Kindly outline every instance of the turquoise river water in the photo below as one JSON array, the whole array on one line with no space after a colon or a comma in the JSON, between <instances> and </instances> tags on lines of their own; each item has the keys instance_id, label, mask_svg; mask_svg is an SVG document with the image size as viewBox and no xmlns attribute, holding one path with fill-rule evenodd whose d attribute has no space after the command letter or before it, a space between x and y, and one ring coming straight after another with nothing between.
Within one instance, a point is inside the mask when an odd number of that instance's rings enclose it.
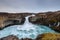
<instances>
[{"instance_id":1,"label":"turquoise river water","mask_svg":"<svg viewBox=\"0 0 60 40\"><path fill-rule=\"evenodd\" d=\"M22 25L18 25L10 26L2 30L0 30L0 38L5 37L10 35L14 35L18 37L19 39L22 38L32 38L32 39L36 38L38 34L49 33L55 33L55 31L46 26L40 25L35 25L29 22L28 19L30 17L25 17L26 19L25 23Z\"/></svg>"}]
</instances>

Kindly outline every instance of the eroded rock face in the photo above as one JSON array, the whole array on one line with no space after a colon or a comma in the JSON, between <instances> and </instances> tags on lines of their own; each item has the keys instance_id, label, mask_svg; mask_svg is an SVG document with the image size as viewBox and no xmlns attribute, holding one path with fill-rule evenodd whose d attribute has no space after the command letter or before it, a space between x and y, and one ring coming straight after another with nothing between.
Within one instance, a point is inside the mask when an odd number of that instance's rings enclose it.
<instances>
[{"instance_id":1,"label":"eroded rock face","mask_svg":"<svg viewBox=\"0 0 60 40\"><path fill-rule=\"evenodd\" d=\"M60 34L58 34L46 33L47 34L42 34L37 36L36 40L60 40Z\"/></svg>"},{"instance_id":2,"label":"eroded rock face","mask_svg":"<svg viewBox=\"0 0 60 40\"><path fill-rule=\"evenodd\" d=\"M38 17L36 16L32 16L30 17L29 18L29 22L33 23L37 23Z\"/></svg>"},{"instance_id":3,"label":"eroded rock face","mask_svg":"<svg viewBox=\"0 0 60 40\"><path fill-rule=\"evenodd\" d=\"M6 18L5 16L5 20L3 17L1 21L1 17L0 19L0 29L2 29L11 25L20 25L24 23L25 19L26 18Z\"/></svg>"},{"instance_id":4,"label":"eroded rock face","mask_svg":"<svg viewBox=\"0 0 60 40\"><path fill-rule=\"evenodd\" d=\"M32 14L28 13L6 13L0 12L0 30L1 30L6 27L13 25L22 25L25 21L25 17Z\"/></svg>"},{"instance_id":5,"label":"eroded rock face","mask_svg":"<svg viewBox=\"0 0 60 40\"><path fill-rule=\"evenodd\" d=\"M43 24L48 25L46 24L50 25L49 24L53 25L55 23L60 22L60 13L56 12L48 12L44 13L39 13L35 15L37 16L33 16L29 18L29 21L32 23Z\"/></svg>"},{"instance_id":6,"label":"eroded rock face","mask_svg":"<svg viewBox=\"0 0 60 40\"><path fill-rule=\"evenodd\" d=\"M38 24L47 26L56 31L60 32L59 28L60 30L60 12L47 12L45 13L41 13L35 14L37 15L33 17L33 16L29 18L29 21L34 24ZM57 25L58 25L58 26L57 27Z\"/></svg>"},{"instance_id":7,"label":"eroded rock face","mask_svg":"<svg viewBox=\"0 0 60 40\"><path fill-rule=\"evenodd\" d=\"M34 24L39 24L44 25L45 23L46 18L41 18L37 16L33 17L33 16L29 18L29 21Z\"/></svg>"},{"instance_id":8,"label":"eroded rock face","mask_svg":"<svg viewBox=\"0 0 60 40\"><path fill-rule=\"evenodd\" d=\"M0 39L1 40L20 40L15 36L11 35Z\"/></svg>"},{"instance_id":9,"label":"eroded rock face","mask_svg":"<svg viewBox=\"0 0 60 40\"><path fill-rule=\"evenodd\" d=\"M30 22L34 24L40 24L41 25L49 26L51 29L54 29L56 31L58 30L60 32L59 28L60 29L60 23L59 23L59 25L58 25L58 22L60 22L60 11L57 11L57 12L44 12L44 13L37 13L37 14L35 14L35 16L32 16L29 19ZM16 25L19 24L20 25L20 24L23 24L25 20L25 18L24 17L28 16L28 15L32 15L33 13L3 13L4 12L0 13L0 29L6 28L4 28L11 25L14 25L14 24ZM58 25L58 26L57 25Z\"/></svg>"},{"instance_id":10,"label":"eroded rock face","mask_svg":"<svg viewBox=\"0 0 60 40\"><path fill-rule=\"evenodd\" d=\"M50 27L57 32L59 32L60 34L60 26L52 26L54 27Z\"/></svg>"}]
</instances>

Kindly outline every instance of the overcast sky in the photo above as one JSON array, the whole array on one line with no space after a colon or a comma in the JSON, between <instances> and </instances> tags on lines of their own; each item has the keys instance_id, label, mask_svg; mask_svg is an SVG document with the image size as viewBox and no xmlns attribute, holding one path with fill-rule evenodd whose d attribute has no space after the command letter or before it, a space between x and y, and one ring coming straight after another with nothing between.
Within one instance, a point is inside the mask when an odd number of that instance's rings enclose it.
<instances>
[{"instance_id":1,"label":"overcast sky","mask_svg":"<svg viewBox=\"0 0 60 40\"><path fill-rule=\"evenodd\" d=\"M49 11L53 11L60 10L60 0L0 0L0 12L36 12Z\"/></svg>"}]
</instances>

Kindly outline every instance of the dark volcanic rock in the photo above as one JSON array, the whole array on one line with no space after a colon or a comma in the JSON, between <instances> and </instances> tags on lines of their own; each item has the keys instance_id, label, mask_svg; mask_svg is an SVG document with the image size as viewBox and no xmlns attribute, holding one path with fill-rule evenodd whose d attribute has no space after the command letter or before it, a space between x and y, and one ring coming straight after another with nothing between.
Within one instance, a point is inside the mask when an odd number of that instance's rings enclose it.
<instances>
[{"instance_id":1,"label":"dark volcanic rock","mask_svg":"<svg viewBox=\"0 0 60 40\"><path fill-rule=\"evenodd\" d=\"M15 36L11 35L0 39L1 40L20 40Z\"/></svg>"}]
</instances>

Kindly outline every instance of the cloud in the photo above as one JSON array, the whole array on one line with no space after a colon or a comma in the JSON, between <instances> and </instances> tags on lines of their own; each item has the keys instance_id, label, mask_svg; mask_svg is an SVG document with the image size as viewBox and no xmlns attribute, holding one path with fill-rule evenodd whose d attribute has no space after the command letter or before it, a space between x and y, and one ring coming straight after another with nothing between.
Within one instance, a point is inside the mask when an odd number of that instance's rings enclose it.
<instances>
[{"instance_id":1,"label":"cloud","mask_svg":"<svg viewBox=\"0 0 60 40\"><path fill-rule=\"evenodd\" d=\"M21 9L11 7L4 5L0 5L0 12L7 12L11 13L9 12L13 13L17 12L15 13L24 12L34 12L31 10L26 9L28 8L19 8Z\"/></svg>"},{"instance_id":2,"label":"cloud","mask_svg":"<svg viewBox=\"0 0 60 40\"><path fill-rule=\"evenodd\" d=\"M4 0L0 1L1 2L0 5L1 3L0 7L0 11L4 11L13 12L33 12L36 8L37 10L38 5L37 7L37 3L36 0Z\"/></svg>"},{"instance_id":3,"label":"cloud","mask_svg":"<svg viewBox=\"0 0 60 40\"><path fill-rule=\"evenodd\" d=\"M45 11L49 11L52 10L50 11L59 10L60 8L60 1L58 0L0 0L0 12L36 12Z\"/></svg>"}]
</instances>

